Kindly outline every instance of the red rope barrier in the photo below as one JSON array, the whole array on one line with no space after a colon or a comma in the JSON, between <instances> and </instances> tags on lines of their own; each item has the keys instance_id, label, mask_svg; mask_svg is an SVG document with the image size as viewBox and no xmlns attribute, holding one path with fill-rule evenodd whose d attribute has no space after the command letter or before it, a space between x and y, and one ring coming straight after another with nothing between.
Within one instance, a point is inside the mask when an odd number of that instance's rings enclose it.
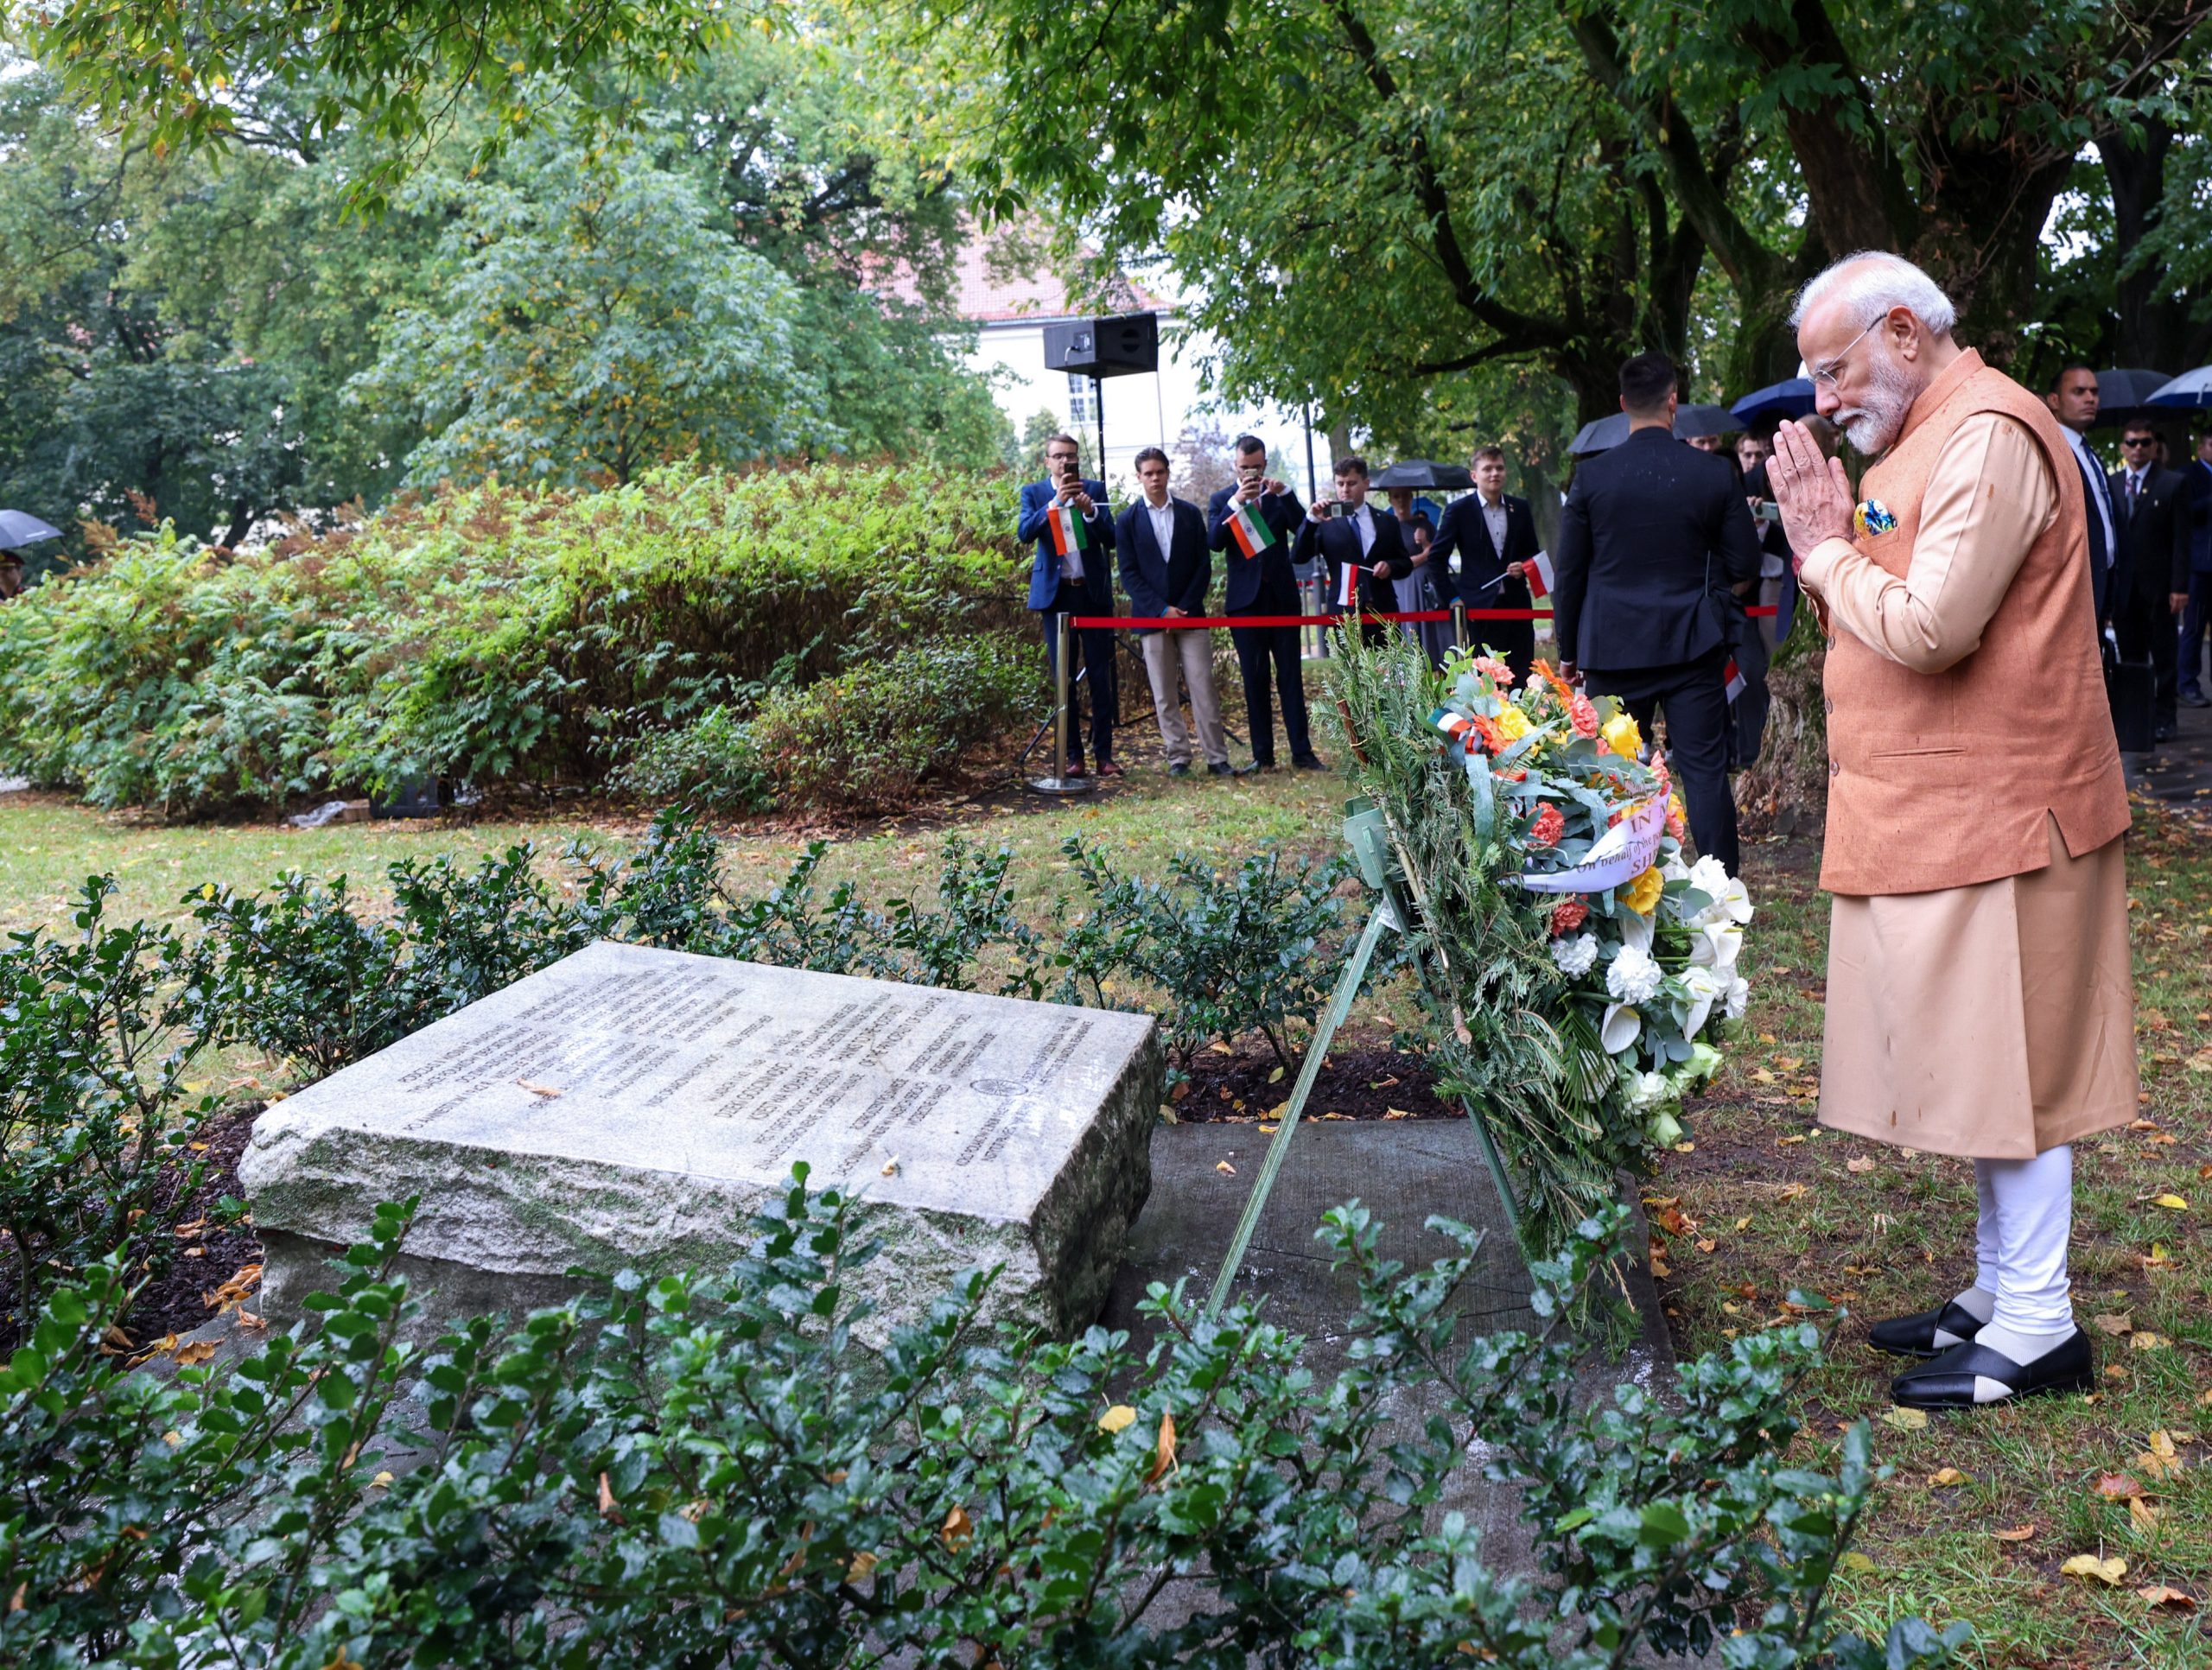
<instances>
[{"instance_id":1,"label":"red rope barrier","mask_svg":"<svg viewBox=\"0 0 2212 1670\"><path fill-rule=\"evenodd\" d=\"M1178 630L1220 627L1269 627L1340 625L1348 615L1325 614L1321 615L1250 615L1236 617L1168 617L1071 616L1068 623L1072 629ZM1529 621L1551 619L1551 612L1529 609L1469 609L1463 617L1469 621ZM1357 618L1365 622L1446 622L1455 619L1450 609L1380 613L1362 612ZM1749 607L1745 613L1755 618L1777 616L1778 610L1774 605Z\"/></svg>"}]
</instances>

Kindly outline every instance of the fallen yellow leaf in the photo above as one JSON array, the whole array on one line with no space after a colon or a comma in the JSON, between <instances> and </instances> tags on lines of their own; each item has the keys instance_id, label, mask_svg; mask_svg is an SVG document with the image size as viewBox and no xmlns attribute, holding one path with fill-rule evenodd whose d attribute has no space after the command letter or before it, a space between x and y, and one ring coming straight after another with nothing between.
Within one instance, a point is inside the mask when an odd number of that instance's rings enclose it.
<instances>
[{"instance_id":1,"label":"fallen yellow leaf","mask_svg":"<svg viewBox=\"0 0 2212 1670\"><path fill-rule=\"evenodd\" d=\"M1224 1160L1217 1163L1216 1169L1217 1172L1230 1176L1236 1175L1235 1168L1228 1161Z\"/></svg>"},{"instance_id":2,"label":"fallen yellow leaf","mask_svg":"<svg viewBox=\"0 0 2212 1670\"><path fill-rule=\"evenodd\" d=\"M2116 1337L2126 1335L2133 1330L2132 1313L2102 1313L2092 1315L2092 1326L2107 1336Z\"/></svg>"},{"instance_id":3,"label":"fallen yellow leaf","mask_svg":"<svg viewBox=\"0 0 2212 1670\"><path fill-rule=\"evenodd\" d=\"M1872 1156L1853 1157L1847 1162L1847 1171L1855 1173L1870 1172L1875 1169L1877 1162Z\"/></svg>"},{"instance_id":4,"label":"fallen yellow leaf","mask_svg":"<svg viewBox=\"0 0 2212 1670\"><path fill-rule=\"evenodd\" d=\"M1137 1413L1133 1406L1123 1405L1114 1405L1102 1416L1097 1424L1100 1430L1109 1434L1117 1433L1135 1421Z\"/></svg>"},{"instance_id":5,"label":"fallen yellow leaf","mask_svg":"<svg viewBox=\"0 0 2212 1670\"><path fill-rule=\"evenodd\" d=\"M1918 1431L1926 1429L1930 1422L1926 1411L1894 1405L1879 1418L1884 1423L1901 1431Z\"/></svg>"},{"instance_id":6,"label":"fallen yellow leaf","mask_svg":"<svg viewBox=\"0 0 2212 1670\"><path fill-rule=\"evenodd\" d=\"M175 1350L175 1359L180 1367L195 1366L211 1361L216 1354L216 1346L212 1342L198 1341L180 1344Z\"/></svg>"},{"instance_id":7,"label":"fallen yellow leaf","mask_svg":"<svg viewBox=\"0 0 2212 1670\"><path fill-rule=\"evenodd\" d=\"M972 1521L963 1507L956 1505L948 1513L941 1528L940 1535L948 1548L956 1553L959 1552L971 1538L973 1533Z\"/></svg>"},{"instance_id":8,"label":"fallen yellow leaf","mask_svg":"<svg viewBox=\"0 0 2212 1670\"><path fill-rule=\"evenodd\" d=\"M2171 1340L2155 1332L2139 1331L2130 1337L2129 1344L2132 1349L2158 1349L2171 1345Z\"/></svg>"},{"instance_id":9,"label":"fallen yellow leaf","mask_svg":"<svg viewBox=\"0 0 2212 1670\"><path fill-rule=\"evenodd\" d=\"M2012 1527L1998 1529L1993 1533L1996 1540L2010 1543L2024 1542L2032 1539L2037 1532L2037 1527L2031 1523Z\"/></svg>"},{"instance_id":10,"label":"fallen yellow leaf","mask_svg":"<svg viewBox=\"0 0 2212 1670\"><path fill-rule=\"evenodd\" d=\"M1147 1476L1147 1483L1155 1483L1174 1465L1176 1456L1176 1432L1172 1410L1164 1411L1156 1441L1154 1459Z\"/></svg>"},{"instance_id":11,"label":"fallen yellow leaf","mask_svg":"<svg viewBox=\"0 0 2212 1670\"><path fill-rule=\"evenodd\" d=\"M1388 1108L1383 1117L1391 1121L1408 1119L1413 1116L1409 1110L1395 1108Z\"/></svg>"},{"instance_id":12,"label":"fallen yellow leaf","mask_svg":"<svg viewBox=\"0 0 2212 1670\"><path fill-rule=\"evenodd\" d=\"M2167 1210L2178 1211L2188 1210L2189 1203L2185 1198L2176 1194L2169 1192L2157 1196L2152 1203Z\"/></svg>"},{"instance_id":13,"label":"fallen yellow leaf","mask_svg":"<svg viewBox=\"0 0 2212 1670\"><path fill-rule=\"evenodd\" d=\"M1955 1467L1946 1465L1931 1475L1929 1482L1931 1487L1938 1489L1954 1488L1971 1483L1971 1477Z\"/></svg>"},{"instance_id":14,"label":"fallen yellow leaf","mask_svg":"<svg viewBox=\"0 0 2212 1670\"><path fill-rule=\"evenodd\" d=\"M2126 1561L2118 1558L2101 1559L2093 1554L2084 1553L2069 1558L2061 1566L2062 1574L2097 1580L2107 1585L2116 1585L2126 1574L2128 1568Z\"/></svg>"},{"instance_id":15,"label":"fallen yellow leaf","mask_svg":"<svg viewBox=\"0 0 2212 1670\"><path fill-rule=\"evenodd\" d=\"M1874 1561L1868 1556L1855 1550L1844 1554L1838 1563L1839 1569L1856 1572L1872 1572L1878 1569Z\"/></svg>"},{"instance_id":16,"label":"fallen yellow leaf","mask_svg":"<svg viewBox=\"0 0 2212 1670\"><path fill-rule=\"evenodd\" d=\"M2196 1605L2195 1598L2184 1591L2163 1584L2149 1584L2135 1590L2136 1594L2152 1607L2171 1606L2182 1610L2194 1610Z\"/></svg>"},{"instance_id":17,"label":"fallen yellow leaf","mask_svg":"<svg viewBox=\"0 0 2212 1670\"><path fill-rule=\"evenodd\" d=\"M879 1562L880 1556L872 1552L861 1552L855 1554L848 1563L847 1578L848 1582L857 1583L870 1575Z\"/></svg>"},{"instance_id":18,"label":"fallen yellow leaf","mask_svg":"<svg viewBox=\"0 0 2212 1670\"><path fill-rule=\"evenodd\" d=\"M2156 1527L2159 1518L2159 1510L2140 1496L2129 1500L2128 1506L2131 1521L2138 1532L2147 1533Z\"/></svg>"}]
</instances>

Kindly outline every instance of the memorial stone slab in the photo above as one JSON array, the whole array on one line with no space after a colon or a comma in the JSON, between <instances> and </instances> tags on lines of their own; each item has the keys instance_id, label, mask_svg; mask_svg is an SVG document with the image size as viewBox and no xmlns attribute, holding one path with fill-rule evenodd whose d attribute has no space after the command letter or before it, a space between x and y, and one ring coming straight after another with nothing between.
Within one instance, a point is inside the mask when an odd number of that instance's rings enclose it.
<instances>
[{"instance_id":1,"label":"memorial stone slab","mask_svg":"<svg viewBox=\"0 0 2212 1670\"><path fill-rule=\"evenodd\" d=\"M748 1244L752 1213L787 1188L794 1163L809 1164L810 1188L836 1185L858 1199L857 1226L887 1245L853 1290L877 1304L876 1340L897 1321L919 1319L961 1268L1003 1265L986 1314L1021 1318L1066 1337L1095 1319L1150 1182L1149 1141L1160 1098L1164 1057L1151 1018L760 965L603 942L528 977L275 1105L258 1120L239 1171L266 1253L263 1308L288 1321L307 1292L334 1279L325 1261L335 1247L365 1238L378 1202L421 1197L404 1261L438 1316L526 1309L575 1292L569 1272L721 1270Z\"/></svg>"}]
</instances>

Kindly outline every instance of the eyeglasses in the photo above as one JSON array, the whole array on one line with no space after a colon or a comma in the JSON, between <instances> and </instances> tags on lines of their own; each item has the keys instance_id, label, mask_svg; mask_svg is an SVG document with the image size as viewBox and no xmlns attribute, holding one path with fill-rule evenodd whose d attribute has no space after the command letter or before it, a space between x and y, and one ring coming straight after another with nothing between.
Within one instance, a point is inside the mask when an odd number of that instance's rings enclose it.
<instances>
[{"instance_id":1,"label":"eyeglasses","mask_svg":"<svg viewBox=\"0 0 2212 1670\"><path fill-rule=\"evenodd\" d=\"M1845 361L1860 341L1887 317L1885 314L1872 321L1853 338L1843 351L1822 366L1810 371L1810 379L1817 385L1824 384L1832 391L1837 387L1839 373Z\"/></svg>"}]
</instances>

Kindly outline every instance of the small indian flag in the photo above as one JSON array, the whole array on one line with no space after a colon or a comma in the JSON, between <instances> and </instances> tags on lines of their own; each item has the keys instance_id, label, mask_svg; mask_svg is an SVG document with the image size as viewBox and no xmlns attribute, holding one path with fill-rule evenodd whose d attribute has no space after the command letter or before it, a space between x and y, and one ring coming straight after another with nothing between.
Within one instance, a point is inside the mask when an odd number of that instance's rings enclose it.
<instances>
[{"instance_id":1,"label":"small indian flag","mask_svg":"<svg viewBox=\"0 0 2212 1670\"><path fill-rule=\"evenodd\" d=\"M1742 695L1747 687L1747 683L1736 662L1732 657L1726 664L1725 670L1725 683L1726 700L1732 703Z\"/></svg>"},{"instance_id":2,"label":"small indian flag","mask_svg":"<svg viewBox=\"0 0 2212 1670\"><path fill-rule=\"evenodd\" d=\"M1252 558L1275 542L1274 531L1256 512L1250 504L1237 506L1229 523L1230 530L1243 556Z\"/></svg>"},{"instance_id":3,"label":"small indian flag","mask_svg":"<svg viewBox=\"0 0 2212 1670\"><path fill-rule=\"evenodd\" d=\"M1554 584L1554 576L1551 560L1547 553L1539 551L1526 565L1524 573L1527 585L1533 599L1541 599L1549 595Z\"/></svg>"},{"instance_id":4,"label":"small indian flag","mask_svg":"<svg viewBox=\"0 0 2212 1670\"><path fill-rule=\"evenodd\" d=\"M1088 538L1084 518L1071 505L1054 505L1049 511L1049 524L1056 555L1065 556L1071 551L1079 551L1088 547Z\"/></svg>"}]
</instances>

